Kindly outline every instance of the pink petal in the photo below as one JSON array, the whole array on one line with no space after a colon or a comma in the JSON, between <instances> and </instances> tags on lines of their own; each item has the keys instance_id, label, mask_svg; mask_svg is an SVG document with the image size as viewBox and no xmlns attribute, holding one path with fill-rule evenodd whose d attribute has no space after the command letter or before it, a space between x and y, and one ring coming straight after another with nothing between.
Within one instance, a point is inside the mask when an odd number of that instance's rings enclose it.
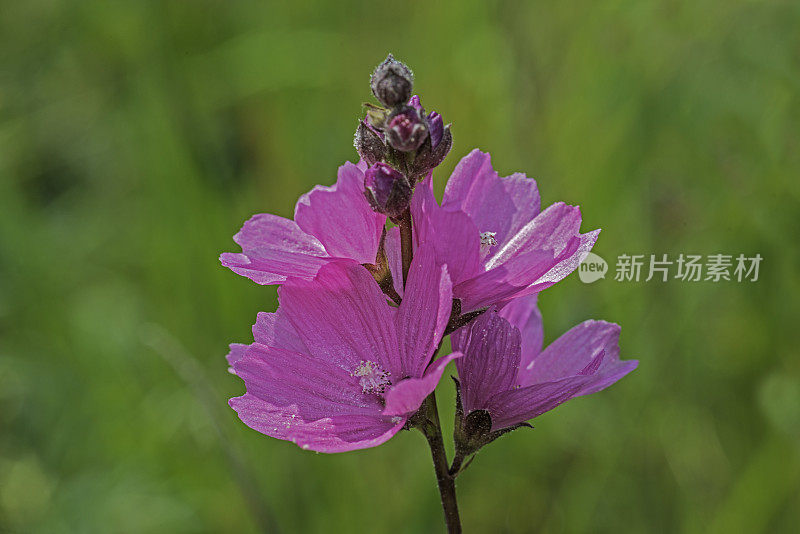
<instances>
[{"instance_id":1,"label":"pink petal","mask_svg":"<svg viewBox=\"0 0 800 534\"><path fill-rule=\"evenodd\" d=\"M417 252L411 265L406 292L395 318L395 322L400 343L400 353L402 360L403 375L420 376L428 364L441 339L449 320L452 308L452 286L445 266L435 264L434 250L428 246L422 246Z\"/></svg>"},{"instance_id":2,"label":"pink petal","mask_svg":"<svg viewBox=\"0 0 800 534\"><path fill-rule=\"evenodd\" d=\"M455 333L451 337L453 349L462 352L465 356L456 362L461 384L461 395L464 408L467 413L476 409L485 409L490 398L494 395L512 388L515 383L520 362L521 338L519 330L500 317L495 309L490 309L476 319L471 324Z\"/></svg>"},{"instance_id":3,"label":"pink petal","mask_svg":"<svg viewBox=\"0 0 800 534\"><path fill-rule=\"evenodd\" d=\"M522 369L520 375L520 385L527 385L554 380L569 376L573 376L586 371L587 366L603 353L603 359L597 371L609 368L619 361L619 341L620 327L613 323L590 320L575 326L552 343Z\"/></svg>"},{"instance_id":4,"label":"pink petal","mask_svg":"<svg viewBox=\"0 0 800 534\"><path fill-rule=\"evenodd\" d=\"M229 352L226 356L226 359L229 365L229 372L235 374L233 369L233 365L243 357L249 345L236 343L229 344Z\"/></svg>"},{"instance_id":5,"label":"pink petal","mask_svg":"<svg viewBox=\"0 0 800 534\"><path fill-rule=\"evenodd\" d=\"M473 276L482 271L480 259L480 235L477 228L466 213L443 210L437 203L433 194L431 176L416 186L411 206L414 228L414 237L418 246L424 243L432 245L436 253L436 263L447 265L449 274L454 285Z\"/></svg>"},{"instance_id":6,"label":"pink petal","mask_svg":"<svg viewBox=\"0 0 800 534\"><path fill-rule=\"evenodd\" d=\"M382 414L389 416L397 416L410 414L416 411L428 395L434 391L447 364L452 360L463 356L458 351L438 359L429 367L421 378L408 378L394 385L385 396L386 404Z\"/></svg>"},{"instance_id":7,"label":"pink petal","mask_svg":"<svg viewBox=\"0 0 800 534\"><path fill-rule=\"evenodd\" d=\"M286 317L283 309L279 307L276 312L272 313L262 312L258 312L256 323L253 325L252 330L255 342L260 344L292 351L296 352L307 353L308 349L304 345L291 323Z\"/></svg>"},{"instance_id":8,"label":"pink petal","mask_svg":"<svg viewBox=\"0 0 800 534\"><path fill-rule=\"evenodd\" d=\"M543 335L542 317L537 305L538 293L528 296L515 298L500 311L499 315L504 318L512 325L518 328L521 334L521 360L520 367L524 369L542 351Z\"/></svg>"},{"instance_id":9,"label":"pink petal","mask_svg":"<svg viewBox=\"0 0 800 534\"><path fill-rule=\"evenodd\" d=\"M527 224L502 247L486 264L486 269L489 270L529 251L550 251L557 255L566 248L569 242L578 235L581 221L580 209L560 202L552 205Z\"/></svg>"},{"instance_id":10,"label":"pink petal","mask_svg":"<svg viewBox=\"0 0 800 534\"><path fill-rule=\"evenodd\" d=\"M243 253L223 253L220 257L221 263L238 274L245 276L260 284L272 284L284 282L289 275L311 279L323 264L327 262L327 252L318 240L302 231L293 221L270 214L259 214L252 217L234 237L234 241L242 247Z\"/></svg>"},{"instance_id":11,"label":"pink petal","mask_svg":"<svg viewBox=\"0 0 800 534\"><path fill-rule=\"evenodd\" d=\"M535 180L518 173L502 178L492 168L490 155L476 149L462 159L457 165L446 186L442 207L450 211L458 210L468 214L480 232L495 232L499 247L503 245L540 212L540 198Z\"/></svg>"},{"instance_id":12,"label":"pink petal","mask_svg":"<svg viewBox=\"0 0 800 534\"><path fill-rule=\"evenodd\" d=\"M354 373L362 362L375 362L384 371L391 373L390 379L394 382L401 376L402 368L394 320L395 309L389 306L384 295L366 269L353 261L340 260L332 262L321 268L313 281L291 279L279 289L280 304L299 337L312 355Z\"/></svg>"},{"instance_id":13,"label":"pink petal","mask_svg":"<svg viewBox=\"0 0 800 534\"><path fill-rule=\"evenodd\" d=\"M533 418L554 408L560 404L578 395L580 390L591 378L582 375L569 377L505 391L492 397L488 403L487 409L492 417L492 430L498 430Z\"/></svg>"},{"instance_id":14,"label":"pink petal","mask_svg":"<svg viewBox=\"0 0 800 534\"><path fill-rule=\"evenodd\" d=\"M249 394L278 407L297 406L302 419L308 422L338 415L373 415L380 414L382 406L378 395L364 391L357 378L331 362L318 359L308 355L253 343L247 350L244 356L233 364L236 375L243 379Z\"/></svg>"},{"instance_id":15,"label":"pink petal","mask_svg":"<svg viewBox=\"0 0 800 534\"><path fill-rule=\"evenodd\" d=\"M373 417L359 415L349 416L339 416L307 422L302 419L296 406L277 407L248 393L243 396L230 399L229 404L236 411L243 422L255 430L272 437L293 442L302 448L327 453L343 452L373 447L384 443L398 432L406 422L406 418L393 418L380 415Z\"/></svg>"},{"instance_id":16,"label":"pink petal","mask_svg":"<svg viewBox=\"0 0 800 534\"><path fill-rule=\"evenodd\" d=\"M483 272L472 278L455 285L453 292L455 297L462 300L462 310L466 312L503 302L516 296L528 290L531 284L538 279L559 261L550 251L531 251L511 258L507 263L496 266L490 271Z\"/></svg>"},{"instance_id":17,"label":"pink petal","mask_svg":"<svg viewBox=\"0 0 800 534\"><path fill-rule=\"evenodd\" d=\"M548 287L563 279L574 271L580 264L581 260L593 247L600 233L600 228L584 234L580 234L580 241L577 249L573 252L566 255L562 254L562 259L546 273L536 281L535 285L544 285Z\"/></svg>"},{"instance_id":18,"label":"pink petal","mask_svg":"<svg viewBox=\"0 0 800 534\"><path fill-rule=\"evenodd\" d=\"M373 211L364 197L363 171L351 163L347 163L339 168L337 184L331 187L317 186L299 199L295 211L295 220L301 229L317 238L330 256L352 259L359 263L374 263L382 230L386 221L386 217Z\"/></svg>"},{"instance_id":19,"label":"pink petal","mask_svg":"<svg viewBox=\"0 0 800 534\"><path fill-rule=\"evenodd\" d=\"M392 274L395 289L398 295L402 297L404 293L402 273L402 256L401 251L399 227L395 226L388 229L385 244L385 250L390 270Z\"/></svg>"}]
</instances>

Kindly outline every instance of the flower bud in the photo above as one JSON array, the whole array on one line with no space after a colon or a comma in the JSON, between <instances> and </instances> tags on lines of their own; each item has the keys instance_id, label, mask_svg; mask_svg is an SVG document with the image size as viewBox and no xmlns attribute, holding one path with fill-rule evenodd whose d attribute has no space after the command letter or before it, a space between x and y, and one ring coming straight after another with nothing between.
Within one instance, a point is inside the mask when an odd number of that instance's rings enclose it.
<instances>
[{"instance_id":1,"label":"flower bud","mask_svg":"<svg viewBox=\"0 0 800 534\"><path fill-rule=\"evenodd\" d=\"M526 422L520 423L504 429L492 431L492 418L490 412L484 409L476 409L465 415L461 397L461 389L459 380L453 377L456 388L456 407L454 433L455 451L454 466L486 445L509 432L522 427L533 428Z\"/></svg>"},{"instance_id":2,"label":"flower bud","mask_svg":"<svg viewBox=\"0 0 800 534\"><path fill-rule=\"evenodd\" d=\"M424 176L429 172L440 164L450 151L453 141L449 125L443 127L440 140L434 147L433 142L433 128L431 128L432 132L427 139L417 151L414 160L409 166L409 176L416 179Z\"/></svg>"},{"instance_id":3,"label":"flower bud","mask_svg":"<svg viewBox=\"0 0 800 534\"><path fill-rule=\"evenodd\" d=\"M373 93L380 103L388 107L393 107L399 104L405 103L410 97L413 86L413 74L409 68L404 64L394 59L391 53L381 64L376 67L371 77L371 88Z\"/></svg>"},{"instance_id":4,"label":"flower bud","mask_svg":"<svg viewBox=\"0 0 800 534\"><path fill-rule=\"evenodd\" d=\"M385 133L388 144L397 150L404 152L414 151L424 143L428 136L428 128L426 123L422 118L417 110L412 106L406 106L391 114L387 122Z\"/></svg>"},{"instance_id":5,"label":"flower bud","mask_svg":"<svg viewBox=\"0 0 800 534\"><path fill-rule=\"evenodd\" d=\"M398 217L408 208L414 190L405 176L385 163L378 162L365 171L364 180L365 196L373 209L394 219Z\"/></svg>"},{"instance_id":6,"label":"flower bud","mask_svg":"<svg viewBox=\"0 0 800 534\"><path fill-rule=\"evenodd\" d=\"M444 131L444 125L442 117L437 112L432 112L427 116L429 133L432 148L435 152L443 137Z\"/></svg>"},{"instance_id":7,"label":"flower bud","mask_svg":"<svg viewBox=\"0 0 800 534\"><path fill-rule=\"evenodd\" d=\"M364 120L360 121L354 139L354 145L361 158L370 166L384 159L386 154L387 148L383 140L383 136Z\"/></svg>"}]
</instances>

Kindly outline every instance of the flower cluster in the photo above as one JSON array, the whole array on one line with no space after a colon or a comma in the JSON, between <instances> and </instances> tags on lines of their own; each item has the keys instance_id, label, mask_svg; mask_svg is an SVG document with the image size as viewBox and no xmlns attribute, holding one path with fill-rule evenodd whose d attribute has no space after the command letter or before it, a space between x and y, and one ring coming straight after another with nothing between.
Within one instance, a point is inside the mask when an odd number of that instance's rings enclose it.
<instances>
[{"instance_id":1,"label":"flower cluster","mask_svg":"<svg viewBox=\"0 0 800 534\"><path fill-rule=\"evenodd\" d=\"M462 460L506 432L572 398L602 390L635 368L637 362L619 360L619 326L601 321L585 321L542 350L542 324L536 301L538 293L569 275L595 243L599 230L582 233L580 208L559 202L541 210L537 182L521 173L501 178L493 169L489 155L474 149L459 162L447 183L441 204L434 198L432 172L452 148L452 133L437 112L425 113L418 96L412 96L413 76L407 67L390 56L372 73L371 88L380 105L366 104L366 117L359 122L354 140L361 161L343 164L332 187L317 186L298 200L292 220L268 214L254 215L234 238L243 251L221 254L221 264L259 284L279 284L279 307L275 313L260 313L253 328L253 344L232 344L228 359L232 372L244 381L247 392L229 402L243 422L257 431L320 452L340 452L379 445L404 428L418 427L430 438L439 417L431 418L429 400L448 362L456 361L459 389L455 435L456 455L450 477L459 472ZM444 336L452 334L452 354L436 357Z\"/></svg>"}]
</instances>

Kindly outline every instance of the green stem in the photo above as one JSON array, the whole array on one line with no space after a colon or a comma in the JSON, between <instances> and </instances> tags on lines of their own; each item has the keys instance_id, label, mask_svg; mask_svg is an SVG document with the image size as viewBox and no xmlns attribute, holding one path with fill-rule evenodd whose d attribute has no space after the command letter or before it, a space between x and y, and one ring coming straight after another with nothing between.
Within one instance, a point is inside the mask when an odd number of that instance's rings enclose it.
<instances>
[{"instance_id":1,"label":"green stem","mask_svg":"<svg viewBox=\"0 0 800 534\"><path fill-rule=\"evenodd\" d=\"M407 281L408 274L413 256L413 242L412 219L410 211L408 208L400 217L398 224L400 231L401 245L402 267L403 280L404 288Z\"/></svg>"},{"instance_id":2,"label":"green stem","mask_svg":"<svg viewBox=\"0 0 800 534\"><path fill-rule=\"evenodd\" d=\"M455 488L455 477L451 476L449 472L448 463L442 437L441 427L436 400L434 391L425 401L423 405L427 418L421 429L427 440L430 448L435 471L448 533L453 534L462 532Z\"/></svg>"},{"instance_id":3,"label":"green stem","mask_svg":"<svg viewBox=\"0 0 800 534\"><path fill-rule=\"evenodd\" d=\"M414 424L425 436L430 448L435 471L448 533L453 534L461 533L461 526L457 502L454 477L450 476L447 457L442 437L441 426L435 394L433 391L425 400L420 409L413 418L417 420ZM401 216L397 222L400 229L403 282L405 288L413 255L413 242L412 217L409 208ZM439 349L437 348L432 358L434 358Z\"/></svg>"}]
</instances>

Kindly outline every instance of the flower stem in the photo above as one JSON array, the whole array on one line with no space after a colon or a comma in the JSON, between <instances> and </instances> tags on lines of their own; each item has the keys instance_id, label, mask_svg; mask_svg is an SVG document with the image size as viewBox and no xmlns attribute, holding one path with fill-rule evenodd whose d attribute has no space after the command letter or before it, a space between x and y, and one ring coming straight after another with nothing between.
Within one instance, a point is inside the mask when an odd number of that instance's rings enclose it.
<instances>
[{"instance_id":1,"label":"flower stem","mask_svg":"<svg viewBox=\"0 0 800 534\"><path fill-rule=\"evenodd\" d=\"M424 406L427 413L426 423L421 428L428 442L430 448L435 471L448 533L462 533L455 488L455 477L449 474L448 463L442 437L441 427L436 400L435 391L426 400Z\"/></svg>"},{"instance_id":2,"label":"flower stem","mask_svg":"<svg viewBox=\"0 0 800 534\"><path fill-rule=\"evenodd\" d=\"M403 283L405 287L413 255L413 243L412 220L410 209L406 209L400 217L398 223L400 230L402 265Z\"/></svg>"},{"instance_id":3,"label":"flower stem","mask_svg":"<svg viewBox=\"0 0 800 534\"><path fill-rule=\"evenodd\" d=\"M457 534L462 532L457 502L454 477L449 474L448 462L442 436L440 419L434 391L425 400L419 411L411 418L416 421L412 424L419 429L425 436L430 448L435 471L448 533ZM403 278L404 287L407 281L408 274L413 256L413 244L412 217L409 208L401 216L397 222L400 229ZM431 361L433 361L441 346L441 342L433 354Z\"/></svg>"}]
</instances>

